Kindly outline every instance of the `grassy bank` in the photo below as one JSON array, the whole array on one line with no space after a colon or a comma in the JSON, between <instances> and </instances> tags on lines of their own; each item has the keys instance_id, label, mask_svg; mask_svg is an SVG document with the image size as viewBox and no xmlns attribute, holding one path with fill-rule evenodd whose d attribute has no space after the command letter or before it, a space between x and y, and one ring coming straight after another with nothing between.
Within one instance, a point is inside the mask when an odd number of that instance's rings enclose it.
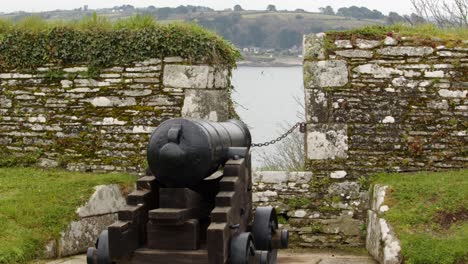
<instances>
[{"instance_id":1,"label":"grassy bank","mask_svg":"<svg viewBox=\"0 0 468 264\"><path fill-rule=\"evenodd\" d=\"M391 223L402 243L402 253L407 264L455 264L468 263L468 170L434 173L424 172L413 174L382 174L375 179L375 183L390 185L390 194L387 194L386 203L390 206L390 210L383 216Z\"/></svg>"},{"instance_id":2,"label":"grassy bank","mask_svg":"<svg viewBox=\"0 0 468 264\"><path fill-rule=\"evenodd\" d=\"M60 233L75 217L75 209L85 203L94 191L94 186L104 184L118 184L127 189L134 184L135 177L121 174L100 174L79 173L56 170L45 170L34 168L0 168L0 263L24 263L40 256L48 240L58 238Z\"/></svg>"},{"instance_id":3,"label":"grassy bank","mask_svg":"<svg viewBox=\"0 0 468 264\"><path fill-rule=\"evenodd\" d=\"M435 42L448 42L453 45L466 45L461 41L466 41L468 38L468 29L465 27L439 28L432 24L425 24L414 26L409 26L405 24L397 24L389 26L372 25L345 31L331 31L330 34L337 37L351 37L351 36L375 39L384 39L387 35L399 39L402 37L410 37L417 40L423 41L423 40Z\"/></svg>"},{"instance_id":4,"label":"grassy bank","mask_svg":"<svg viewBox=\"0 0 468 264\"><path fill-rule=\"evenodd\" d=\"M68 65L81 64L88 65L92 71L88 73L93 76L103 68L118 65L123 65L152 58L161 58L175 56L183 57L193 62L224 66L235 67L236 60L240 58L240 53L235 47L214 33L194 24L183 23L167 24L158 23L150 16L137 16L112 22L105 18L94 15L79 21L46 21L37 17L27 17L15 23L7 20L0 20L0 71L17 70L33 70L48 63L60 65Z\"/></svg>"}]
</instances>

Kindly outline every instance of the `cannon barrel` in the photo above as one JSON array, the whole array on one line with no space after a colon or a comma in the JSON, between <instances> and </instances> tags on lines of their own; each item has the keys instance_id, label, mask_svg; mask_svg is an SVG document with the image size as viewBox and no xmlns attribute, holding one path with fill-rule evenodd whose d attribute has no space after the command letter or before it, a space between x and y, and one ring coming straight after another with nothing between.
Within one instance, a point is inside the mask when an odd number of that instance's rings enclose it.
<instances>
[{"instance_id":1,"label":"cannon barrel","mask_svg":"<svg viewBox=\"0 0 468 264\"><path fill-rule=\"evenodd\" d=\"M251 136L247 127L243 122L236 120L230 120L226 122L214 122L197 119L184 119L180 118L167 120L159 125L152 134L149 144L147 154L148 165L160 183L165 187L184 188L192 188L197 186L203 179L207 178L235 154L241 155L239 150L247 151L251 144Z\"/></svg>"}]
</instances>

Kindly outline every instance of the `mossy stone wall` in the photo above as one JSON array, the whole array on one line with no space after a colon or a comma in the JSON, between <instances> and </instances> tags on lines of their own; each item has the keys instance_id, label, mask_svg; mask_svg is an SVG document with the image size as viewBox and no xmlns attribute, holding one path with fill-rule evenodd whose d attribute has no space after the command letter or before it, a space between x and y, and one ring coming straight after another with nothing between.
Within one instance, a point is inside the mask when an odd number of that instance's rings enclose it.
<instances>
[{"instance_id":1,"label":"mossy stone wall","mask_svg":"<svg viewBox=\"0 0 468 264\"><path fill-rule=\"evenodd\" d=\"M468 43L461 40L422 39L417 37L392 35L377 37L367 37L357 34L330 33L305 36L304 42L304 81L306 97L306 117L308 122L306 136L306 167L314 174L310 177L308 192L297 193L293 205L294 211L288 214L288 222L297 232L293 233L298 245L314 246L360 245L364 243L364 235L368 205L368 177L378 172L398 172L468 168L468 98ZM331 220L337 228L308 228L304 227L328 227Z\"/></svg>"},{"instance_id":2,"label":"mossy stone wall","mask_svg":"<svg viewBox=\"0 0 468 264\"><path fill-rule=\"evenodd\" d=\"M209 65L186 60L180 57L163 57L103 68L91 75L88 65L65 65L47 64L33 69L23 70L13 70L0 73L0 166L14 166L35 164L46 167L63 167L70 170L103 172L110 171L143 172L146 168L146 148L150 133L164 120L177 117L187 117L204 118L219 121L228 119L232 112L230 97L230 67L225 65Z\"/></svg>"}]
</instances>

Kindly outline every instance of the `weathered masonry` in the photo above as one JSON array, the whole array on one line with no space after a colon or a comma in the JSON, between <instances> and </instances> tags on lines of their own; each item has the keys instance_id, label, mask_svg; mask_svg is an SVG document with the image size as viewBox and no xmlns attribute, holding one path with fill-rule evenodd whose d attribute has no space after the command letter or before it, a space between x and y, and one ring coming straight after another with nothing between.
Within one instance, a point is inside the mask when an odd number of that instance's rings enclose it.
<instances>
[{"instance_id":1,"label":"weathered masonry","mask_svg":"<svg viewBox=\"0 0 468 264\"><path fill-rule=\"evenodd\" d=\"M378 39L366 39L362 37L343 34L319 34L306 36L304 40L304 77L307 118L306 147L306 165L310 173L297 174L271 173L257 174L257 200L261 203L275 204L286 213L286 224L291 225L292 237L299 245L309 246L363 245L368 203L368 176L380 172L455 169L468 167L468 43L460 41L445 42L438 40L424 40L408 37L385 37Z\"/></svg>"},{"instance_id":2,"label":"weathered masonry","mask_svg":"<svg viewBox=\"0 0 468 264\"><path fill-rule=\"evenodd\" d=\"M180 116L204 118L216 121L227 119L229 114L228 108L230 99L228 69L220 70L207 65L189 65L182 59L175 56L162 59L150 59L124 66L117 66L104 69L98 77L88 78L85 74L88 69L85 65L61 67L51 66L39 67L35 73L8 72L0 74L1 87L0 100L1 117L0 122L0 148L4 154L9 153L13 155L37 157L40 165L49 167L64 166L69 170L114 171L144 171L146 146L149 134L163 120ZM54 79L47 79L50 70L64 72L62 77Z\"/></svg>"},{"instance_id":3,"label":"weathered masonry","mask_svg":"<svg viewBox=\"0 0 468 264\"><path fill-rule=\"evenodd\" d=\"M161 26L147 31L95 32L83 32L73 29L56 29L50 34L27 35L35 33L8 32L0 43L0 50L16 54L0 54L0 135L0 166L11 166L35 163L45 167L63 167L70 170L91 171L114 171L143 172L146 168L146 147L151 131L164 120L177 117L189 117L209 119L215 121L227 120L233 113L230 97L230 75L232 63L227 61L234 49L218 37L188 29L184 26ZM17 50L14 39L31 41L29 49ZM147 45L150 50L130 50L135 42L139 45ZM88 60L101 61L103 57L108 60L105 65L99 64L99 69ZM59 39L72 38L69 45L61 46ZM94 57L80 55L83 50L88 50ZM215 53L198 54L205 48ZM196 44L189 44L199 38L204 40ZM88 42L87 35L99 43ZM32 49L32 56L40 54L39 58L27 56ZM210 59L225 54L225 59ZM115 51L106 49L111 42ZM34 37L43 41L38 44L34 43ZM188 47L174 47L174 42ZM91 43L83 48L82 43ZM130 57L140 59L128 61ZM121 41L128 36L128 42ZM123 49L127 52L117 53Z\"/></svg>"},{"instance_id":4,"label":"weathered masonry","mask_svg":"<svg viewBox=\"0 0 468 264\"><path fill-rule=\"evenodd\" d=\"M304 78L306 101L307 121L312 123L307 127L306 142L307 167L313 172L309 196L314 203L308 205L304 219L310 219L311 225L317 225L329 219L341 219L351 226L363 229L368 207L367 176L384 171L408 171L454 169L468 167L468 98L468 43L459 41L449 43L438 40L426 41L409 37L388 37L378 40L360 38L355 36L318 34L306 36L304 43ZM336 229L326 235L336 244L350 244L359 242L351 238L357 233ZM301 236L312 243L322 243L320 237Z\"/></svg>"}]
</instances>

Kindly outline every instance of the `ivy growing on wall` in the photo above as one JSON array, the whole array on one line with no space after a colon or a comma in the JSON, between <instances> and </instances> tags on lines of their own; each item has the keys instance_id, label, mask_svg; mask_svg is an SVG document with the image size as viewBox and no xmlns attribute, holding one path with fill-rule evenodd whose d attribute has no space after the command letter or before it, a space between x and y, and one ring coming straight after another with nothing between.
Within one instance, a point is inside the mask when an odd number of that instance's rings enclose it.
<instances>
[{"instance_id":1,"label":"ivy growing on wall","mask_svg":"<svg viewBox=\"0 0 468 264\"><path fill-rule=\"evenodd\" d=\"M45 22L35 21L31 17L28 21L16 24L0 21L0 64L0 71L33 69L39 66L51 63L59 65L78 64L86 64L93 68L100 68L115 65L122 65L150 58L160 58L172 56L179 56L187 59L192 62L197 62L235 67L236 61L240 56L239 51L232 45L214 33L192 24L179 23L162 25L155 22L152 18L139 16L126 20L113 23L95 16L79 23L61 23L49 24Z\"/></svg>"}]
</instances>

